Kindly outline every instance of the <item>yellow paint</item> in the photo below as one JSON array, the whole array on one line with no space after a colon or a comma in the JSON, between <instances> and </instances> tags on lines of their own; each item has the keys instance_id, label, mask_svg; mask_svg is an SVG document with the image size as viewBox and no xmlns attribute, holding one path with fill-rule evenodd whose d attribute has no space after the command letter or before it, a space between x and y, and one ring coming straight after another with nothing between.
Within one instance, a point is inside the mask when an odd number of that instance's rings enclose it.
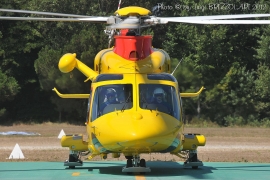
<instances>
[{"instance_id":1,"label":"yellow paint","mask_svg":"<svg viewBox=\"0 0 270 180\"><path fill-rule=\"evenodd\" d=\"M133 61L127 60L118 55L114 53L112 49L108 49L106 50L107 51L103 50L95 57L95 67L99 67L97 73L101 74L104 73L158 73L165 72L169 73L170 71L169 66L170 68L170 59L167 55L167 54L160 50L154 48L154 52L144 59L137 61Z\"/></svg>"},{"instance_id":2,"label":"yellow paint","mask_svg":"<svg viewBox=\"0 0 270 180\"><path fill-rule=\"evenodd\" d=\"M121 16L135 15L146 16L150 14L151 12L147 9L141 7L133 6L128 6L130 7L125 7L120 9L115 12L115 14L117 14Z\"/></svg>"},{"instance_id":3,"label":"yellow paint","mask_svg":"<svg viewBox=\"0 0 270 180\"><path fill-rule=\"evenodd\" d=\"M105 49L99 52L96 56L94 62L94 70L90 68L76 58L76 54L69 53L62 56L58 65L61 72L69 74L75 67L88 78L84 81L92 80L91 88L92 95L90 99L89 118L86 123L88 139L84 142L82 138L75 138L72 136L63 136L61 140L61 145L73 151L90 151L89 158L102 154L104 158L110 150L114 157L119 157L120 153L128 156L137 155L141 153L162 152L160 151L176 148L170 152L176 154L183 150L192 150L198 146L205 145L205 140L204 136L197 136L193 139L184 139L183 133L184 131L182 117L175 117L157 110L143 109L140 106L140 92L138 92L140 84L158 84L172 86L177 95L174 102L176 107L182 109L180 103L181 97L194 97L199 95L202 91L203 87L196 93L180 93L178 84L173 78L170 80L149 80L146 74L170 73L171 69L170 56L163 50L150 47L152 54L143 56L137 61L133 61L122 58L128 56L120 54L121 56L115 53L113 48ZM116 84L132 84L132 95L133 104L132 108L123 110L116 110L101 116L95 115L95 119L91 119L91 115L99 112L94 112L93 103L95 92L101 86ZM135 15L146 16L150 14L149 10L139 7L132 6L120 9L115 13L121 16ZM111 74L122 74L124 79L118 80L107 80L98 82L96 79L99 75L104 73ZM61 94L55 87L54 90L61 98L88 98L91 94ZM136 179L145 179L145 176L136 176ZM79 176L81 173L75 172L72 176Z\"/></svg>"},{"instance_id":4,"label":"yellow paint","mask_svg":"<svg viewBox=\"0 0 270 180\"><path fill-rule=\"evenodd\" d=\"M80 71L87 77L92 80L98 75L97 73L83 63L77 59L76 58L76 54L66 53L68 54L63 55L60 59L58 66L61 72L66 73L71 72L75 67Z\"/></svg>"},{"instance_id":5,"label":"yellow paint","mask_svg":"<svg viewBox=\"0 0 270 180\"><path fill-rule=\"evenodd\" d=\"M204 146L206 142L206 139L204 135L197 134L196 136L195 134L193 139L189 138L185 138L183 142L183 150L193 150L197 149L198 146Z\"/></svg>"},{"instance_id":6,"label":"yellow paint","mask_svg":"<svg viewBox=\"0 0 270 180\"><path fill-rule=\"evenodd\" d=\"M180 93L180 96L183 97L194 97L199 96L204 89L204 87L201 87L201 88L198 92L194 93Z\"/></svg>"},{"instance_id":7,"label":"yellow paint","mask_svg":"<svg viewBox=\"0 0 270 180\"><path fill-rule=\"evenodd\" d=\"M172 143L179 133L181 135L183 123L172 116L155 110L141 109L139 106L139 97L136 90L139 84L143 83L164 84L172 86L178 89L178 84L172 81L158 80L149 80L145 74L124 74L124 78L121 80L94 82L92 83L93 93L97 87L104 85L115 84L133 84L133 106L131 109L127 109L123 111L116 111L102 116L94 121L89 123L87 127L88 131L88 134L94 133L104 148L113 152L130 153L142 153L157 152L168 148ZM94 149L93 145L91 149Z\"/></svg>"},{"instance_id":8,"label":"yellow paint","mask_svg":"<svg viewBox=\"0 0 270 180\"><path fill-rule=\"evenodd\" d=\"M136 175L135 178L135 180L146 180L145 176L141 175Z\"/></svg>"},{"instance_id":9,"label":"yellow paint","mask_svg":"<svg viewBox=\"0 0 270 180\"><path fill-rule=\"evenodd\" d=\"M178 83L172 81L162 80L150 80L147 78L147 74L139 73L135 73L136 71L131 71L131 67L134 65L139 72L148 65L155 68L151 70L148 68L145 72L150 71L164 71L161 67L161 70L156 67L165 65L166 57L160 51L154 52L154 55L136 63L122 59L111 51L106 51L107 57L101 60L100 67L102 73L105 72L116 73L118 68L121 66L127 68L126 73L123 73L123 79L110 81L93 82L91 87L93 94L99 86L118 84L132 84L133 90L133 108L122 111L119 110L102 116L91 122L87 121L88 142L84 142L81 140L66 139L62 145L64 147L68 147L72 150L91 150L91 156L101 154L101 147L96 148L91 139L92 134L96 136L102 147L114 153L135 154L155 152L159 152L166 149L174 142L176 137L177 137L180 143L176 149L177 151L182 149L183 136L178 134L183 134L183 124L182 122L167 114L154 110L140 109L139 102L138 88L139 84L161 84L173 86L178 91ZM187 143L186 144L185 149L187 148L191 150L194 148ZM105 68L109 65L112 68ZM198 94L203 90L201 89L197 94ZM90 106L90 115L92 110ZM199 141L196 146L200 145ZM152 60L156 57L155 61ZM93 95L91 101L93 101ZM114 64L110 62L111 60Z\"/></svg>"},{"instance_id":10,"label":"yellow paint","mask_svg":"<svg viewBox=\"0 0 270 180\"><path fill-rule=\"evenodd\" d=\"M80 172L75 172L71 174L73 175L71 176L80 176Z\"/></svg>"},{"instance_id":11,"label":"yellow paint","mask_svg":"<svg viewBox=\"0 0 270 180\"><path fill-rule=\"evenodd\" d=\"M127 110L124 112L119 112L118 116L113 113L100 117L99 120L94 121L92 125L96 127L96 133L98 137L100 142L106 149L114 151L116 150L124 152L131 152L135 149L139 152L147 152L163 150L167 148L171 144L173 140L176 136L175 131L177 131L176 126L179 125L179 121L176 120L168 115L161 113L157 117L155 112L151 112L148 110L141 110L140 114L142 114L142 119L134 119L130 116L131 110ZM166 118L166 121L163 120Z\"/></svg>"},{"instance_id":12,"label":"yellow paint","mask_svg":"<svg viewBox=\"0 0 270 180\"><path fill-rule=\"evenodd\" d=\"M83 142L83 138L82 134L78 135L66 135L62 136L61 141L61 146L64 147L69 147L69 149L75 151L75 150L78 151L87 151L88 149L88 143L84 141Z\"/></svg>"},{"instance_id":13,"label":"yellow paint","mask_svg":"<svg viewBox=\"0 0 270 180\"><path fill-rule=\"evenodd\" d=\"M59 97L64 98L77 98L82 99L80 98L88 99L89 98L89 94L62 94L55 88L53 89L52 90L56 92Z\"/></svg>"}]
</instances>

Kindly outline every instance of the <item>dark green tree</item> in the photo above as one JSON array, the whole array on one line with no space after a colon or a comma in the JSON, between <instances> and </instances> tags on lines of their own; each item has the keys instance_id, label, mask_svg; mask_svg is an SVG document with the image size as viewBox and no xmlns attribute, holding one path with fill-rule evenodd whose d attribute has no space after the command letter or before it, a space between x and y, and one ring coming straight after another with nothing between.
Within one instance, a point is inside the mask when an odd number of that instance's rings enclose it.
<instances>
[{"instance_id":1,"label":"dark green tree","mask_svg":"<svg viewBox=\"0 0 270 180\"><path fill-rule=\"evenodd\" d=\"M4 115L6 115L7 112L6 111L5 103L14 99L14 96L19 92L20 88L15 78L11 77L10 77L5 74L0 70L0 105L0 120L3 119Z\"/></svg>"}]
</instances>

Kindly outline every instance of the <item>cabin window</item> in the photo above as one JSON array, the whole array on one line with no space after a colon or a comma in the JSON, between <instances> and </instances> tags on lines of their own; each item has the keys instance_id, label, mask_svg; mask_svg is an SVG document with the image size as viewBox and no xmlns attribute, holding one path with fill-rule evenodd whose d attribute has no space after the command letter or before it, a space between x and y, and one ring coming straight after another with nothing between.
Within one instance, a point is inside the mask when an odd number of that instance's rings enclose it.
<instances>
[{"instance_id":1,"label":"cabin window","mask_svg":"<svg viewBox=\"0 0 270 180\"><path fill-rule=\"evenodd\" d=\"M180 116L182 116L182 118L179 120L183 121L183 115L184 116L183 112L183 108L182 104L183 106L181 96L179 96L180 108Z\"/></svg>"},{"instance_id":2,"label":"cabin window","mask_svg":"<svg viewBox=\"0 0 270 180\"><path fill-rule=\"evenodd\" d=\"M170 74L166 73L162 73L158 74L148 74L147 77L149 80L165 80L175 82L177 82L176 78Z\"/></svg>"},{"instance_id":3,"label":"cabin window","mask_svg":"<svg viewBox=\"0 0 270 180\"><path fill-rule=\"evenodd\" d=\"M91 104L91 100L92 94L90 90L90 95L88 99L87 112L86 118L86 122L90 121L89 120L89 116L90 114L89 115Z\"/></svg>"},{"instance_id":4,"label":"cabin window","mask_svg":"<svg viewBox=\"0 0 270 180\"><path fill-rule=\"evenodd\" d=\"M123 78L123 74L102 74L98 75L94 82L108 81L115 80L122 80Z\"/></svg>"},{"instance_id":5,"label":"cabin window","mask_svg":"<svg viewBox=\"0 0 270 180\"><path fill-rule=\"evenodd\" d=\"M132 84L112 84L110 85L106 85L97 87L94 93L94 98L92 104L92 112L91 121L93 121L97 118L104 115L115 111L131 109L133 106L133 99L132 94L133 96L132 88Z\"/></svg>"},{"instance_id":6,"label":"cabin window","mask_svg":"<svg viewBox=\"0 0 270 180\"><path fill-rule=\"evenodd\" d=\"M157 110L164 113L168 114L174 117L179 120L180 120L180 110L179 97L174 87L169 85L157 84L141 84L139 85L140 99L140 108L144 109L153 110Z\"/></svg>"}]
</instances>

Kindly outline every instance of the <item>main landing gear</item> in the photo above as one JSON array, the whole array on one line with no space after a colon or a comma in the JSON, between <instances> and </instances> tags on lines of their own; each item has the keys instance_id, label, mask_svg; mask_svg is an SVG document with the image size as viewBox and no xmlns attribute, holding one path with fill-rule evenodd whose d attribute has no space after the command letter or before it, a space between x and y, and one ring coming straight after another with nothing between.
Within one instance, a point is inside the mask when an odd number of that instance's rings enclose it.
<instances>
[{"instance_id":1,"label":"main landing gear","mask_svg":"<svg viewBox=\"0 0 270 180\"><path fill-rule=\"evenodd\" d=\"M74 169L76 165L77 166L82 166L83 164L83 163L80 159L80 154L78 152L74 151L70 151L69 158L69 159L64 162L64 166L69 166L70 169Z\"/></svg>"},{"instance_id":2,"label":"main landing gear","mask_svg":"<svg viewBox=\"0 0 270 180\"><path fill-rule=\"evenodd\" d=\"M199 160L197 156L197 152L196 150L192 150L188 152L188 156L186 161L185 161L183 166L186 167L192 167L192 169L198 169L198 166L203 166L203 165L202 161Z\"/></svg>"},{"instance_id":3,"label":"main landing gear","mask_svg":"<svg viewBox=\"0 0 270 180\"><path fill-rule=\"evenodd\" d=\"M129 174L132 173L141 173L143 174L147 172L151 172L151 169L148 167L146 167L146 163L145 159L140 159L139 155L134 155L136 156L126 156L127 162L126 166L124 168L123 166L122 172L125 172Z\"/></svg>"}]
</instances>

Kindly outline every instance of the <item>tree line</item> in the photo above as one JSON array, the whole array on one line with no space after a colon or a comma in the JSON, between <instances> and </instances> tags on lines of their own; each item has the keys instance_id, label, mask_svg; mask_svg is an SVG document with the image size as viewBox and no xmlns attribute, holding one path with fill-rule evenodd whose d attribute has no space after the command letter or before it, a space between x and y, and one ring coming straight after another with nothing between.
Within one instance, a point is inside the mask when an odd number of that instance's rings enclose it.
<instances>
[{"instance_id":1,"label":"tree line","mask_svg":"<svg viewBox=\"0 0 270 180\"><path fill-rule=\"evenodd\" d=\"M243 125L270 126L270 94L268 90L270 86L270 71L269 67L270 61L270 25L208 25L171 23L164 25L158 25L145 29L143 33L153 35L153 46L167 51L171 58L173 67L182 59L181 63L174 74L178 81L181 92L195 92L203 85L206 89L199 97L190 99L183 99L184 108L187 119L196 119L212 121L222 126ZM59 59L65 53L76 53L78 58L89 66L93 68L93 61L97 53L108 46L108 38L103 31L106 25L97 23L79 22L49 22L27 21L10 21L0 20L0 123L19 121L24 122L41 122L42 121L84 123L86 114L87 100L61 99L51 90L54 86L64 93L89 93L90 82L83 83L85 78L78 70L68 74L61 73L57 67ZM140 1L134 2L128 0L122 2L121 7L134 5L144 7L152 11L154 15L165 17L235 14L268 13L270 8L270 2L261 0L262 1L247 0L244 4L241 0L224 2L203 0L191 2L187 0ZM96 0L92 1L82 0L78 1L66 0L2 0L1 8L86 15L101 16L112 15L117 8L118 0ZM0 16L30 16L35 17L36 15L0 12Z\"/></svg>"}]
</instances>

